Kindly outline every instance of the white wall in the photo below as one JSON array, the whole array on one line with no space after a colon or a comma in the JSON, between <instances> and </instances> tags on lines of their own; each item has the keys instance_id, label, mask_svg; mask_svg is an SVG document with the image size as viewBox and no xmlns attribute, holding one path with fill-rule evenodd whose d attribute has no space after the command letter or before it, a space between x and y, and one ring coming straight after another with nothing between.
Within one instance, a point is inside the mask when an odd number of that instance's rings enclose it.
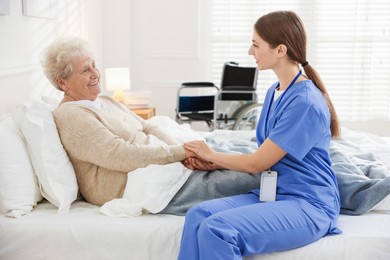
<instances>
[{"instance_id":1,"label":"white wall","mask_svg":"<svg viewBox=\"0 0 390 260\"><path fill-rule=\"evenodd\" d=\"M175 112L177 89L183 81L208 80L210 71L206 64L208 55L204 40L208 32L205 23L208 11L206 6L202 5L202 0L169 0L165 1L145 0L117 0L113 1L102 1L103 34L104 58L104 67L127 66L131 69L131 89L138 90L152 90L152 106L156 107L157 114L170 116L174 118Z\"/></svg>"},{"instance_id":2,"label":"white wall","mask_svg":"<svg viewBox=\"0 0 390 260\"><path fill-rule=\"evenodd\" d=\"M170 0L164 1L142 0L56 0L58 12L54 19L47 19L23 16L22 0L10 0L11 11L9 15L0 15L0 32L2 36L0 43L0 114L9 111L16 105L32 97L38 96L49 83L43 75L39 63L39 53L57 37L78 36L88 40L96 56L97 64L102 71L107 67L131 67L131 88L135 90L152 90L152 106L155 106L159 115L167 115L174 118L174 110L176 106L176 92L181 83L185 81L202 80L209 80L209 70L207 66L208 51L206 42L208 31L206 26L207 6L199 0ZM104 76L102 72L102 90L105 92Z\"/></svg>"},{"instance_id":3,"label":"white wall","mask_svg":"<svg viewBox=\"0 0 390 260\"><path fill-rule=\"evenodd\" d=\"M152 106L156 107L158 114L174 118L175 112L177 90L181 83L187 81L210 81L209 55L210 50L208 46L209 32L208 24L209 10L207 1L195 0L167 0L163 1L149 0L50 0L57 3L58 12L54 19L47 19L23 16L22 0L10 0L11 15L0 15L0 114L11 111L14 106L32 97L39 97L46 88L54 90L43 75L39 63L39 54L42 49L58 37L73 36L82 37L89 41L95 56L97 64L102 71L107 67L127 66L131 68L131 88L137 90L152 90ZM362 129L388 135L390 126L379 122L348 123L351 128ZM102 88L105 91L103 73Z\"/></svg>"},{"instance_id":4,"label":"white wall","mask_svg":"<svg viewBox=\"0 0 390 260\"><path fill-rule=\"evenodd\" d=\"M39 63L39 56L42 49L58 37L76 36L85 38L89 41L92 49L96 55L97 62L102 63L101 29L101 13L100 0L55 0L57 13L54 19L49 19L25 16L23 14L22 0L10 0L10 15L0 15L0 33L1 37L0 46L0 114L11 111L16 105L29 99L39 96L49 84L47 80L42 73Z\"/></svg>"},{"instance_id":5,"label":"white wall","mask_svg":"<svg viewBox=\"0 0 390 260\"><path fill-rule=\"evenodd\" d=\"M131 32L130 21L132 11L130 7L130 0L118 0L112 1L102 0L102 14L101 29L102 35L103 57L104 68L113 67L131 67L131 53L130 55L132 33Z\"/></svg>"}]
</instances>

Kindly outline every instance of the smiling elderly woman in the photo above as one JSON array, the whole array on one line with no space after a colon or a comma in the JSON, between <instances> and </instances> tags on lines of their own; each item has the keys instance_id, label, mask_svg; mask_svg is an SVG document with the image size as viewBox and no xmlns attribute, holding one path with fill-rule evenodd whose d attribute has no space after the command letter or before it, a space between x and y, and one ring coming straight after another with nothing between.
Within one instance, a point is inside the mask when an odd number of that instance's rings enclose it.
<instances>
[{"instance_id":1,"label":"smiling elderly woman","mask_svg":"<svg viewBox=\"0 0 390 260\"><path fill-rule=\"evenodd\" d=\"M58 108L52 112L63 144L74 167L81 193L86 200L93 204L100 205L114 198L122 197L127 179L126 173L137 168L146 166L150 164L163 164L185 160L189 155L181 144L177 143L166 133L156 126L150 125L145 121L111 98L106 96L100 96L100 73L91 54L87 48L86 42L78 38L61 39L45 49L42 64L45 75L56 88L64 92L64 96ZM168 145L154 146L148 145L151 133Z\"/></svg>"},{"instance_id":2,"label":"smiling elderly woman","mask_svg":"<svg viewBox=\"0 0 390 260\"><path fill-rule=\"evenodd\" d=\"M185 149L183 145L175 141L169 133L136 115L120 103L109 97L100 95L100 74L85 42L77 37L68 39L61 39L46 48L41 62L45 75L56 88L64 92L64 96L59 106L53 112L54 119L63 145L74 167L81 195L89 202L96 205L101 205L113 199L122 197L126 186L128 172L152 164L164 164L182 161L185 166L193 168L188 159L192 153ZM187 182L163 211L163 213L168 213L182 215L195 203L203 200L247 192L259 185L259 177L246 174L233 172L209 171L197 171L193 172ZM161 141L162 145L150 145L152 135ZM207 170L214 170L207 162L199 162ZM192 194L195 190L197 197Z\"/></svg>"}]
</instances>

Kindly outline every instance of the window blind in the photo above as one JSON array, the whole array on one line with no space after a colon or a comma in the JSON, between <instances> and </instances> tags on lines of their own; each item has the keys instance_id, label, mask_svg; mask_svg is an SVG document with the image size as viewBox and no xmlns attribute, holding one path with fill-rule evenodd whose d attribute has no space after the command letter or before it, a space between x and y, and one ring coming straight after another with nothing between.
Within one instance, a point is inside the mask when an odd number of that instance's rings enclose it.
<instances>
[{"instance_id":1,"label":"window blind","mask_svg":"<svg viewBox=\"0 0 390 260\"><path fill-rule=\"evenodd\" d=\"M222 66L226 61L235 61L245 66L256 66L253 57L248 55L248 50L251 44L253 25L259 16L275 10L291 10L297 13L304 22L308 39L307 58L311 65L318 71L328 90L341 120L364 121L369 119L390 120L390 1L384 0L317 0L279 0L275 1L233 0L211 0L211 30L210 45L211 77L214 82L220 82ZM261 100L269 86L277 80L272 71L260 71L258 89Z\"/></svg>"}]
</instances>

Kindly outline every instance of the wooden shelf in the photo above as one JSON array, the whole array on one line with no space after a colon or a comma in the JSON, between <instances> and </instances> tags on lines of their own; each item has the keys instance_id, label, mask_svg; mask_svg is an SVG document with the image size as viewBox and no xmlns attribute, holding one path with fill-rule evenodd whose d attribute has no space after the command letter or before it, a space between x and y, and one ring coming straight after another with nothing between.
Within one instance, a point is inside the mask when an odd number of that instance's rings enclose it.
<instances>
[{"instance_id":1,"label":"wooden shelf","mask_svg":"<svg viewBox=\"0 0 390 260\"><path fill-rule=\"evenodd\" d=\"M131 109L132 111L133 112L144 119L148 119L156 115L155 108L153 107L149 108L133 109Z\"/></svg>"}]
</instances>

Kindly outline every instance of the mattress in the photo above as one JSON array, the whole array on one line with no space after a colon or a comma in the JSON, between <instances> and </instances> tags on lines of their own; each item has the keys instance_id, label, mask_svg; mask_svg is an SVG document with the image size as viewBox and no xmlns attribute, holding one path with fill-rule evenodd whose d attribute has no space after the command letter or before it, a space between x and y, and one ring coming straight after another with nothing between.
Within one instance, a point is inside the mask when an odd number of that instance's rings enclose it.
<instances>
[{"instance_id":1,"label":"mattress","mask_svg":"<svg viewBox=\"0 0 390 260\"><path fill-rule=\"evenodd\" d=\"M159 214L155 215L144 215L132 218L114 218L106 216L99 212L99 208L84 201L76 201L68 214L58 215L56 207L47 202L41 202L32 212L21 218L14 219L0 216L0 260L45 259L101 259L168 260L177 259L184 217L179 216ZM246 257L247 260L287 259L291 260L300 259L320 260L325 259L352 259L356 260L363 259L390 259L390 213L372 212L358 216L339 215L339 228L344 231L341 235L327 236L309 245L289 251Z\"/></svg>"}]
</instances>

